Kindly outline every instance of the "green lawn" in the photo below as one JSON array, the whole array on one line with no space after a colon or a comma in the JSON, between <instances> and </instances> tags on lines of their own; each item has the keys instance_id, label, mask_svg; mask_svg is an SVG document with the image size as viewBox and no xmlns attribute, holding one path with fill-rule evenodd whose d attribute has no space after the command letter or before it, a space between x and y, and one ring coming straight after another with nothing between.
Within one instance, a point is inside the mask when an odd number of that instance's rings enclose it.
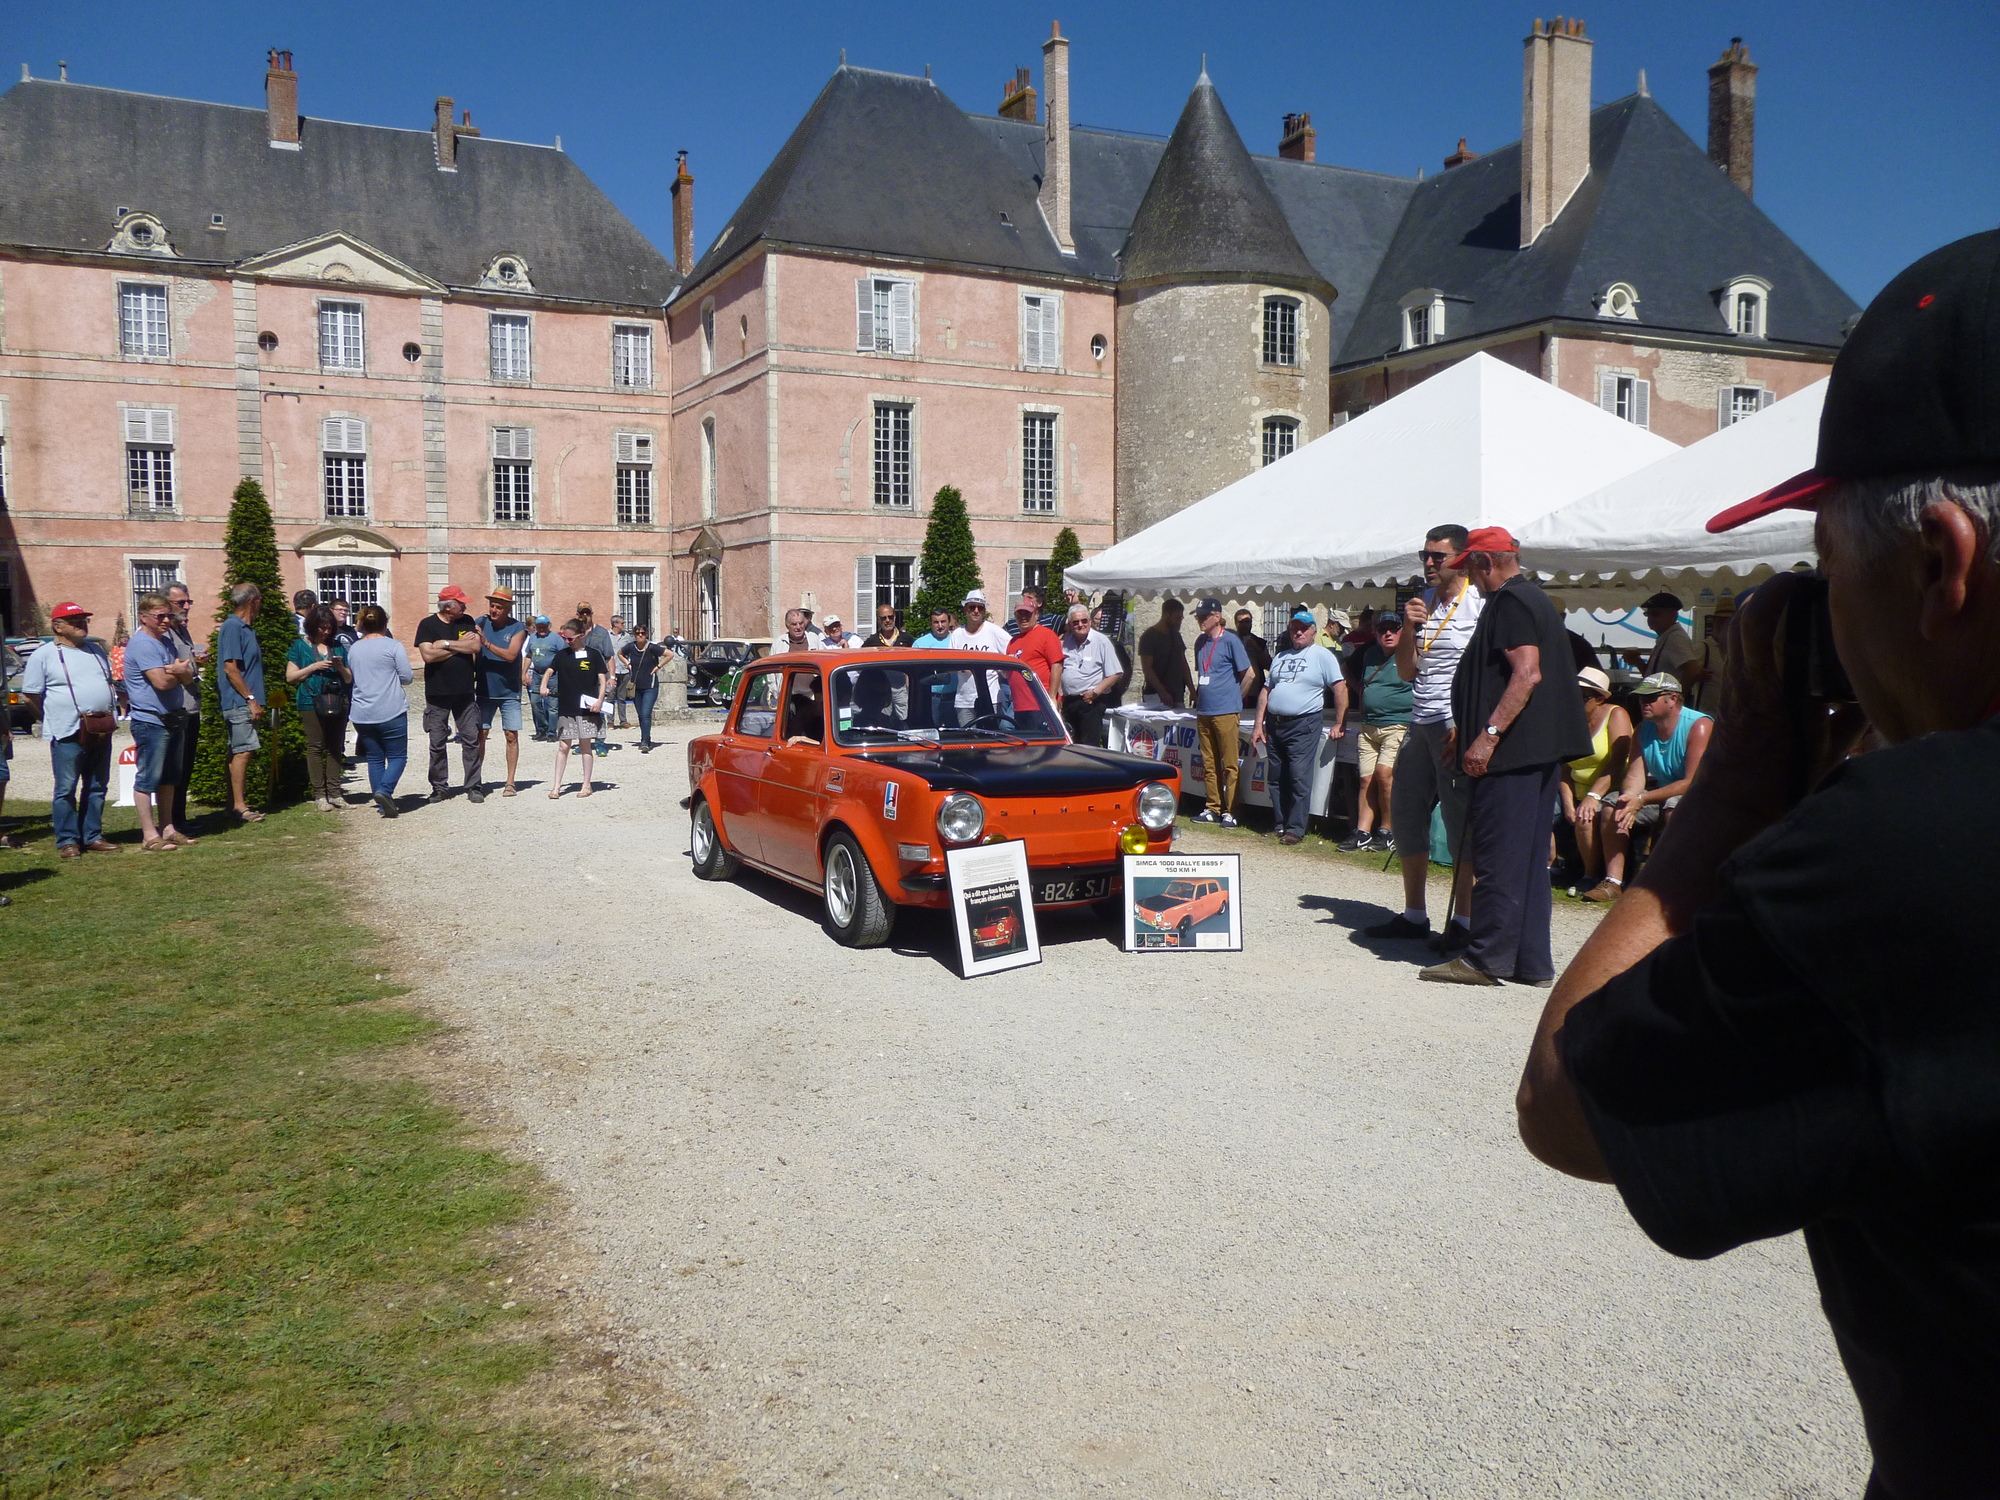
<instances>
[{"instance_id":1,"label":"green lawn","mask_svg":"<svg viewBox=\"0 0 2000 1500\"><path fill-rule=\"evenodd\" d=\"M556 1353L539 1315L526 1305L507 1310L495 1229L521 1217L539 1190L527 1171L480 1147L419 1085L396 1079L393 1051L431 1030L419 1015L377 1002L396 991L378 980L367 930L350 921L331 881L331 822L314 812L279 814L172 855L91 856L59 866L43 818L28 852L0 852L0 1496L538 1496L604 1493L605 1486L563 1455L566 1434L532 1429L496 1414L517 1387ZM126 839L130 813L113 814L113 838Z\"/></svg>"}]
</instances>

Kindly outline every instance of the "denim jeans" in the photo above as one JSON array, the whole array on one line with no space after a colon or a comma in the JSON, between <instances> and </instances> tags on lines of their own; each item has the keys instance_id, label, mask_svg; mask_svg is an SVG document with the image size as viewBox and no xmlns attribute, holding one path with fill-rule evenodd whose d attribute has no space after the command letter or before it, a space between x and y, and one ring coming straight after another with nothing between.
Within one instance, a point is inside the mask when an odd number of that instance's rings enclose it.
<instances>
[{"instance_id":1,"label":"denim jeans","mask_svg":"<svg viewBox=\"0 0 2000 1500\"><path fill-rule=\"evenodd\" d=\"M659 694L659 688L656 681L645 688L636 692L634 704L642 745L652 745L652 718Z\"/></svg>"},{"instance_id":2,"label":"denim jeans","mask_svg":"<svg viewBox=\"0 0 2000 1500\"><path fill-rule=\"evenodd\" d=\"M54 784L52 822L58 847L94 843L102 837L102 811L111 776L111 741L86 749L76 737L50 742Z\"/></svg>"},{"instance_id":3,"label":"denim jeans","mask_svg":"<svg viewBox=\"0 0 2000 1500\"><path fill-rule=\"evenodd\" d=\"M558 713L556 696L534 692L531 697L534 731L537 738L552 739L556 736Z\"/></svg>"},{"instance_id":4,"label":"denim jeans","mask_svg":"<svg viewBox=\"0 0 2000 1500\"><path fill-rule=\"evenodd\" d=\"M1322 714L1316 711L1292 716L1266 714L1266 733L1271 746L1269 783L1278 833L1304 836L1311 807L1319 750L1325 731Z\"/></svg>"},{"instance_id":5,"label":"denim jeans","mask_svg":"<svg viewBox=\"0 0 2000 1500\"><path fill-rule=\"evenodd\" d=\"M408 734L407 720L399 718L374 724L355 723L357 747L367 764L370 794L387 794L393 797L396 786L406 766Z\"/></svg>"}]
</instances>

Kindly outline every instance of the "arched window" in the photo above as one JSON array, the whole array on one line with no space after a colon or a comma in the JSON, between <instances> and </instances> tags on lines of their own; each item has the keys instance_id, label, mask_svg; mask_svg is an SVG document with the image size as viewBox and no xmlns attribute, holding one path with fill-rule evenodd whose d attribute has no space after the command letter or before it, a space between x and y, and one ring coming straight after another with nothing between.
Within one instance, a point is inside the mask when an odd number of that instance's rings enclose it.
<instances>
[{"instance_id":1,"label":"arched window","mask_svg":"<svg viewBox=\"0 0 2000 1500\"><path fill-rule=\"evenodd\" d=\"M718 481L715 420L713 416L703 418L701 430L701 455L702 467L701 482L702 514L705 520L716 517L718 504L717 487Z\"/></svg>"},{"instance_id":2,"label":"arched window","mask_svg":"<svg viewBox=\"0 0 2000 1500\"><path fill-rule=\"evenodd\" d=\"M716 639L721 633L720 618L719 565L712 561L702 563L697 573L698 639L704 641Z\"/></svg>"},{"instance_id":3,"label":"arched window","mask_svg":"<svg viewBox=\"0 0 2000 1500\"><path fill-rule=\"evenodd\" d=\"M1297 448L1298 420L1287 417L1269 417L1264 419L1261 429L1261 462L1267 466L1291 454Z\"/></svg>"},{"instance_id":4,"label":"arched window","mask_svg":"<svg viewBox=\"0 0 2000 1500\"><path fill-rule=\"evenodd\" d=\"M715 366L715 312L713 300L702 303L700 318L700 367L703 374L711 373Z\"/></svg>"},{"instance_id":5,"label":"arched window","mask_svg":"<svg viewBox=\"0 0 2000 1500\"><path fill-rule=\"evenodd\" d=\"M1757 276L1739 276L1723 287L1718 295L1719 308L1730 331L1740 337L1763 339L1766 335L1771 284Z\"/></svg>"}]
</instances>

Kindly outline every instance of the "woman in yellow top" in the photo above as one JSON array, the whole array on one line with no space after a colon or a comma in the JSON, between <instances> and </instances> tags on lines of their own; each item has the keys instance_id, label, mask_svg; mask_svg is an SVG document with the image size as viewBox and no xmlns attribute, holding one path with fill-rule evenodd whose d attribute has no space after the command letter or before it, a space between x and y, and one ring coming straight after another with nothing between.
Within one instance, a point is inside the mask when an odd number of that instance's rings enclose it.
<instances>
[{"instance_id":1,"label":"woman in yellow top","mask_svg":"<svg viewBox=\"0 0 2000 1500\"><path fill-rule=\"evenodd\" d=\"M1611 703L1609 677L1597 667L1585 667L1577 673L1592 738L1592 752L1569 763L1569 776L1559 783L1564 816L1572 824L1588 877L1600 877L1581 898L1600 903L1614 903L1622 894L1630 838L1618 829L1605 800L1620 785L1632 748L1635 730L1627 711Z\"/></svg>"}]
</instances>

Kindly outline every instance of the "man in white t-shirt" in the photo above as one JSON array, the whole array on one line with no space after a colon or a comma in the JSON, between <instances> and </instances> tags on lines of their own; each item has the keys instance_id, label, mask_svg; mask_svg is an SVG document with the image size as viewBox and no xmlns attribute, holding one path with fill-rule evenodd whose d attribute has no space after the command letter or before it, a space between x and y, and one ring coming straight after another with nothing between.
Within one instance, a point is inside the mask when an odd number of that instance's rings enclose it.
<instances>
[{"instance_id":1,"label":"man in white t-shirt","mask_svg":"<svg viewBox=\"0 0 2000 1500\"><path fill-rule=\"evenodd\" d=\"M1012 722L1011 694L1002 693L1002 674L965 672L961 678L954 702L959 725L971 725L982 713L997 716L997 722ZM948 650L989 652L1004 656L1012 641L1003 628L987 618L987 602L983 591L975 589L967 594L963 603L965 624L953 630L947 642ZM985 708L980 705L981 692L978 677L985 677Z\"/></svg>"},{"instance_id":2,"label":"man in white t-shirt","mask_svg":"<svg viewBox=\"0 0 2000 1500\"><path fill-rule=\"evenodd\" d=\"M1426 890L1433 808L1442 805L1446 833L1455 863L1451 920L1434 946L1448 954L1470 943L1469 912L1472 872L1464 853L1463 833L1470 791L1469 780L1458 767L1450 694L1459 661L1475 630L1484 602L1463 573L1443 566L1464 547L1468 532L1463 526L1447 523L1430 529L1420 554L1427 588L1405 605L1405 625L1395 651L1400 675L1414 685L1411 723L1394 766L1391 815L1404 884L1405 910L1389 920L1363 930L1365 936L1381 939L1429 937Z\"/></svg>"}]
</instances>

